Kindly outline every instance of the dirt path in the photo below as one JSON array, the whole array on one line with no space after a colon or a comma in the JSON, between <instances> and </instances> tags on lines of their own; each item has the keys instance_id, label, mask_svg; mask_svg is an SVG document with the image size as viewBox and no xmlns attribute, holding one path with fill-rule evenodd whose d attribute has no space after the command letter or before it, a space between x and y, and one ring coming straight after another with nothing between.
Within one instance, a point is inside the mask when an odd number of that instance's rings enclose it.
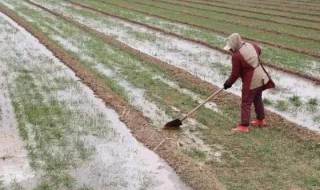
<instances>
[{"instance_id":1,"label":"dirt path","mask_svg":"<svg viewBox=\"0 0 320 190\"><path fill-rule=\"evenodd\" d=\"M190 186L195 189L224 189L223 185L214 177L214 173L211 169L203 168L199 171L199 166L191 159L179 150L174 140L170 140L170 138L174 139L178 138L173 133L161 132L157 132L150 128L148 119L144 117L130 105L109 89L107 89L103 83L93 74L88 71L73 58L63 52L58 46L54 44L46 37L43 34L36 30L29 24L19 17L13 12L8 10L4 7L0 7L1 12L7 15L37 38L43 44L54 53L54 55L74 71L79 78L94 91L96 95L114 108L115 108L118 113L123 113L125 110L130 112L130 114L122 115L119 118L131 129L134 136L152 150L153 150L157 153L169 163L183 179ZM152 135L152 141L149 139Z\"/></svg>"}]
</instances>

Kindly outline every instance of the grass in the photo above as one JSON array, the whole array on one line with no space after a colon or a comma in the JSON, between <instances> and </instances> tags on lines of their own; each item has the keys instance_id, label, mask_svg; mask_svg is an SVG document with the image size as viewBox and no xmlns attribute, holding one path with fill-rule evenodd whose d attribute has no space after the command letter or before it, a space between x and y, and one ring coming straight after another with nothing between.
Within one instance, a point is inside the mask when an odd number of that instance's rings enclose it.
<instances>
[{"instance_id":1,"label":"grass","mask_svg":"<svg viewBox=\"0 0 320 190\"><path fill-rule=\"evenodd\" d=\"M287 102L283 100L277 100L276 103L276 108L280 110L281 111L286 111L289 107L289 106L288 102Z\"/></svg>"},{"instance_id":2,"label":"grass","mask_svg":"<svg viewBox=\"0 0 320 190\"><path fill-rule=\"evenodd\" d=\"M81 190L94 190L86 185L83 185L83 186L78 189Z\"/></svg>"},{"instance_id":3,"label":"grass","mask_svg":"<svg viewBox=\"0 0 320 190\"><path fill-rule=\"evenodd\" d=\"M68 6L63 8L67 9L69 11L63 11L68 15L80 15L82 16L78 19L82 20L80 18L92 19L92 23L101 24L105 25L106 26L111 26L120 28L133 36L138 39L142 41L146 41L146 40L154 42L156 42L156 37L153 35L147 33L143 34L142 32L139 32L132 30L132 28L120 22L117 23L117 25L114 25L115 22L110 20L106 17L100 17L99 22L96 22L95 15L90 12L85 11L82 9L75 9L74 7ZM54 4L53 1L52 4Z\"/></svg>"},{"instance_id":4,"label":"grass","mask_svg":"<svg viewBox=\"0 0 320 190\"><path fill-rule=\"evenodd\" d=\"M279 11L275 10L271 10L262 8L257 10L257 8L256 7L252 8L244 5L244 4L233 5L228 3L220 2L215 2L212 4L211 2L211 5L218 7L221 7L234 10L235 9L241 11L248 11L248 12L252 11L256 13L256 14L260 14L259 13L263 15L268 16L271 14L271 16L275 15L276 16L289 16L297 19L302 18L313 20L317 18L315 16L307 15L303 15L295 13L289 12Z\"/></svg>"},{"instance_id":5,"label":"grass","mask_svg":"<svg viewBox=\"0 0 320 190\"><path fill-rule=\"evenodd\" d=\"M155 43L156 43L157 38L156 37L156 36L146 33L143 34L142 32L138 32L133 30L130 28L128 28L129 32L129 34L130 34L140 41L151 41Z\"/></svg>"},{"instance_id":6,"label":"grass","mask_svg":"<svg viewBox=\"0 0 320 190\"><path fill-rule=\"evenodd\" d=\"M308 101L308 105L313 106L317 106L318 104L318 99L316 98L310 98Z\"/></svg>"},{"instance_id":7,"label":"grass","mask_svg":"<svg viewBox=\"0 0 320 190\"><path fill-rule=\"evenodd\" d=\"M160 107L165 102L175 102L176 106L180 106L183 102L194 102L188 105L189 107L183 109L189 109L197 104L190 99L190 97L182 98L180 93L173 89L168 89L167 85L163 84L162 82L156 81L152 79L154 75L163 75L154 68L152 68L149 70L142 69L141 64L134 58L130 56L125 56L118 50L105 45L101 40L97 39L90 39L84 43L86 46L78 48L85 50L90 48L90 52L86 52L88 56L94 57L98 63L104 63L107 67L111 68L114 66L120 67L123 78L131 82L138 88L142 88L147 90L147 94L154 99L158 97L164 97L168 94L177 94L177 97L173 96L167 96L171 99L162 99L157 101L163 101L157 103ZM96 73L100 73L94 67L94 63L90 63L89 61L85 61L82 59L78 59L87 65L90 69ZM71 37L73 36L63 34L65 33L60 31L55 31L56 34L59 33L65 37ZM171 109L170 103L166 103L169 105L165 109ZM70 33L75 33L79 34L81 31L74 31ZM102 79L107 78L101 75ZM82 39L76 39L75 42ZM70 53L75 54L75 51Z\"/></svg>"},{"instance_id":8,"label":"grass","mask_svg":"<svg viewBox=\"0 0 320 190\"><path fill-rule=\"evenodd\" d=\"M281 189L290 188L287 184L292 184L304 188L305 178L311 175L319 176L317 168L319 165L319 150L315 147L316 142L300 139L295 136L294 132L290 131L284 127L277 127L262 129L253 129L248 137L240 134L231 137L226 135L239 118L238 111L233 104L229 103L218 107L222 110L220 114L204 109L200 109L194 117L198 121L208 126L208 129L199 129L202 135L201 137L207 145L218 144L222 145L227 151L223 156L224 163L213 162L207 167L213 167L216 171L220 181L230 189L256 189L260 188L269 189ZM188 80L175 80L168 71L156 65L146 63L134 56L130 55L111 45L107 44L100 39L91 34L87 34L83 31L58 19L46 18L47 13L39 12L23 7L18 7L18 11L27 15L31 12L38 14L33 25L38 28L42 27L48 37L52 39L54 35L58 35L66 39L73 39L76 46L83 50L81 53L67 51L74 55L89 69L94 73L99 73L91 61L80 59L83 53L106 66L111 68L116 66L121 68L120 75L135 86L146 90L145 96L164 110L170 110L172 105L181 110L188 110L198 104L187 96L180 93L157 80L153 80L153 75L159 75L178 83L180 87L184 87L195 92L202 92L205 97L209 93L203 88L192 83ZM73 181L64 176L66 186ZM194 156L202 157L201 152L193 151ZM60 167L58 162L53 162L49 166ZM54 27L58 25L61 27L58 33ZM76 38L76 36L86 36L85 40L80 38ZM103 75L98 75L102 79L108 78ZM315 190L318 186L309 186ZM44 27L44 23L49 23Z\"/></svg>"},{"instance_id":9,"label":"grass","mask_svg":"<svg viewBox=\"0 0 320 190\"><path fill-rule=\"evenodd\" d=\"M255 4L259 4L272 7L288 7L288 6L293 8L297 8L298 5L298 8L306 9L314 7L315 9L317 6L317 5L313 3L317 1L315 0L313 1L306 1L296 2L291 5L289 5L284 2L275 2L277 1L269 2L268 1L262 2L252 2ZM309 4L310 3L312 4Z\"/></svg>"},{"instance_id":10,"label":"grass","mask_svg":"<svg viewBox=\"0 0 320 190\"><path fill-rule=\"evenodd\" d=\"M15 182L11 185L11 189L14 190L22 190L25 189L21 186L16 182Z\"/></svg>"},{"instance_id":11,"label":"grass","mask_svg":"<svg viewBox=\"0 0 320 190\"><path fill-rule=\"evenodd\" d=\"M76 146L73 148L74 156L71 156L69 152L65 149L72 147L72 142L74 137L72 137L68 128L70 119L71 112L64 106L57 101L53 100L46 102L43 95L36 89L37 86L34 80L30 80L31 76L28 74L21 74L16 79L17 89L21 90L22 93L12 92L14 109L17 113L20 132L26 142L33 142L27 145L27 149L29 153L31 167L37 170L42 170L45 172L42 177L41 184L37 187L40 189L70 188L74 185L74 181L67 171L68 167L79 162L76 155L78 154L82 155L79 160L86 160L93 152L89 149L84 147L82 143L82 147ZM58 148L58 152L51 150Z\"/></svg>"},{"instance_id":12,"label":"grass","mask_svg":"<svg viewBox=\"0 0 320 190\"><path fill-rule=\"evenodd\" d=\"M319 122L320 122L320 115L314 117L314 121Z\"/></svg>"},{"instance_id":13,"label":"grass","mask_svg":"<svg viewBox=\"0 0 320 190\"><path fill-rule=\"evenodd\" d=\"M263 103L267 105L272 105L273 104L272 100L271 100L267 98L263 98Z\"/></svg>"},{"instance_id":14,"label":"grass","mask_svg":"<svg viewBox=\"0 0 320 190\"><path fill-rule=\"evenodd\" d=\"M244 25L255 26L261 28L261 29L266 28L282 32L289 33L297 35L315 37L313 38L318 38L316 30L310 30L298 27L280 24L267 22L255 19L247 18L243 18L239 17L235 20L234 21L234 16L229 14L228 13L226 9L222 9L217 7L213 8L214 7L208 7L204 8L207 10L202 10L195 8L190 8L193 6L190 4L186 4L181 2L173 1L169 1L169 3L159 2L152 1L152 3L147 1L138 1L143 3L148 4L156 5L160 7L172 9L177 10L181 10L182 7L184 9L183 10L196 15L209 17L212 18L222 18L227 21L231 21ZM297 31L296 33L292 33L292 31ZM224 11L223 10L226 12L222 13ZM174 5L177 4L179 5Z\"/></svg>"},{"instance_id":15,"label":"grass","mask_svg":"<svg viewBox=\"0 0 320 190\"><path fill-rule=\"evenodd\" d=\"M289 98L289 100L294 106L299 107L302 105L302 101L301 101L299 96L293 95L293 96Z\"/></svg>"},{"instance_id":16,"label":"grass","mask_svg":"<svg viewBox=\"0 0 320 190\"><path fill-rule=\"evenodd\" d=\"M193 148L189 149L185 149L184 152L188 155L197 160L205 161L206 157L207 159L206 153L196 148Z\"/></svg>"},{"instance_id":17,"label":"grass","mask_svg":"<svg viewBox=\"0 0 320 190\"><path fill-rule=\"evenodd\" d=\"M246 5L249 7L262 9L266 9L268 10L280 12L288 10L289 11L293 11L289 13L298 15L311 13L315 14L317 13L310 10L308 11L302 9L298 10L292 10L292 8L283 8L275 7L271 6L271 7L265 4L254 5L250 4L252 5ZM228 4L233 5L240 6L238 5L243 6L240 1L236 2L228 2ZM257 2L252 2L255 3Z\"/></svg>"},{"instance_id":18,"label":"grass","mask_svg":"<svg viewBox=\"0 0 320 190\"><path fill-rule=\"evenodd\" d=\"M254 13L238 10L232 10L233 13L238 15L247 16L255 18L266 19L273 20L277 20L278 18L277 16L265 15ZM192 7L199 8L203 8L207 9L211 11L220 11L227 12L231 10L227 8L217 7L210 7L203 5L194 4L178 2L181 4L188 5L192 5ZM295 24L306 26L313 26L317 27L316 23L299 21L299 20L284 18L280 19L286 23ZM178 1L173 1L176 2Z\"/></svg>"},{"instance_id":19,"label":"grass","mask_svg":"<svg viewBox=\"0 0 320 190\"><path fill-rule=\"evenodd\" d=\"M3 60L8 66L12 75L8 76L10 94L18 122L20 134L26 143L31 167L36 171L37 177L40 182L35 189L74 189L75 183L75 179L70 175L69 170L72 167L76 167L87 161L94 152L93 148L82 141L82 136L87 135L93 135L107 139L113 135L112 130L107 127L108 123L97 109L91 114L83 111L82 105L88 105L90 110L92 105L88 104L82 98L76 98L81 92L82 88L78 86L78 82L74 79L66 77L65 68L55 65L54 61L42 55L32 52L32 48L28 50L32 59L32 63L24 55L14 48L10 37L7 37L8 47L18 52L15 54L11 54ZM65 99L58 96L57 92L72 93L71 99ZM75 97L75 101L70 100ZM3 31L8 34L7 31Z\"/></svg>"},{"instance_id":20,"label":"grass","mask_svg":"<svg viewBox=\"0 0 320 190\"><path fill-rule=\"evenodd\" d=\"M137 9L143 11L151 9L150 5L152 5L152 13L154 14L163 16L167 18L173 18L177 21L181 21L193 24L200 24L200 25L208 28L221 30L229 32L230 34L235 31L239 32L244 37L248 37L253 38L257 40L261 40L271 42L277 44L283 45L287 47L298 47L301 49L308 50L316 52L320 50L318 43L313 41L300 39L295 38L287 35L279 34L274 34L269 32L263 31L252 30L248 30L248 27L242 26L236 26L233 24L225 23L193 16L183 13L179 13L173 10L166 10L162 8L154 7L154 2L148 4L145 2L142 4L137 4L131 1L120 2L115 0L111 0L107 2L115 3L123 6Z\"/></svg>"},{"instance_id":21,"label":"grass","mask_svg":"<svg viewBox=\"0 0 320 190\"><path fill-rule=\"evenodd\" d=\"M148 23L153 26L160 27L158 26L165 27L170 30L192 38L203 39L203 41L209 42L216 45L218 44L222 47L224 44L224 38L217 36L213 36L211 32L202 30L202 31L191 27L189 28L180 28L175 25L169 23L162 20L159 24L159 19L151 18L146 19L138 14L133 14L128 12L122 13L120 10L116 13L131 19L133 19L144 23ZM270 49L265 49L263 55L266 58L270 58L282 64L286 64L288 67L293 68L300 71L307 72L313 72L318 70L312 68L312 64L304 64L307 58L303 58L293 53L286 53L286 51L276 50ZM104 9L104 11L111 8L106 6ZM68 9L72 11L72 7ZM81 9L77 10L79 13ZM110 11L116 10L115 8ZM92 19L92 13L90 17ZM83 10L80 12L84 12Z\"/></svg>"},{"instance_id":22,"label":"grass","mask_svg":"<svg viewBox=\"0 0 320 190\"><path fill-rule=\"evenodd\" d=\"M307 177L305 178L304 179L304 184L308 187L310 188L315 187L319 187L320 185L320 180L318 178L314 177Z\"/></svg>"}]
</instances>

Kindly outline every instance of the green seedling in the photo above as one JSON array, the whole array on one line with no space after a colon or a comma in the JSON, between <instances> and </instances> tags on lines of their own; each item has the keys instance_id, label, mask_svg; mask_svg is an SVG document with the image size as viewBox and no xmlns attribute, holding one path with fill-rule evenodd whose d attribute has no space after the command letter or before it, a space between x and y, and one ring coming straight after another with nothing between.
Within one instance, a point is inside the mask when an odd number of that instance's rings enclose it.
<instances>
[{"instance_id":1,"label":"green seedling","mask_svg":"<svg viewBox=\"0 0 320 190\"><path fill-rule=\"evenodd\" d=\"M316 187L320 187L320 180L318 178L312 177L308 177L304 178L304 184L309 187L312 188Z\"/></svg>"},{"instance_id":2,"label":"green seedling","mask_svg":"<svg viewBox=\"0 0 320 190\"><path fill-rule=\"evenodd\" d=\"M313 106L317 106L318 104L318 99L316 98L310 98L308 101L308 105Z\"/></svg>"},{"instance_id":3,"label":"green seedling","mask_svg":"<svg viewBox=\"0 0 320 190\"><path fill-rule=\"evenodd\" d=\"M290 97L289 100L294 106L299 107L302 105L302 101L301 101L299 96L293 95L295 96Z\"/></svg>"},{"instance_id":4,"label":"green seedling","mask_svg":"<svg viewBox=\"0 0 320 190\"><path fill-rule=\"evenodd\" d=\"M264 98L263 101L264 104L268 105L272 105L273 102L271 102L273 101L267 98Z\"/></svg>"},{"instance_id":5,"label":"green seedling","mask_svg":"<svg viewBox=\"0 0 320 190\"><path fill-rule=\"evenodd\" d=\"M205 152L202 151L196 148L192 148L190 149L186 149L184 150L186 154L187 154L193 158L199 160L204 160L206 159L206 155Z\"/></svg>"},{"instance_id":6,"label":"green seedling","mask_svg":"<svg viewBox=\"0 0 320 190\"><path fill-rule=\"evenodd\" d=\"M276 108L281 111L286 111L289 107L289 106L288 102L287 102L283 100L277 100L276 103Z\"/></svg>"}]
</instances>

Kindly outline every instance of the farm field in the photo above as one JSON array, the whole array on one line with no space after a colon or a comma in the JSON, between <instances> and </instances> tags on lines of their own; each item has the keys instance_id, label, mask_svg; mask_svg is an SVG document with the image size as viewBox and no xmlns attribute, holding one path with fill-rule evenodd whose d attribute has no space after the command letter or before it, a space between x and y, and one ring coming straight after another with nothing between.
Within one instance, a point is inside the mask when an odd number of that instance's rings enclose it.
<instances>
[{"instance_id":1,"label":"farm field","mask_svg":"<svg viewBox=\"0 0 320 190\"><path fill-rule=\"evenodd\" d=\"M0 0L0 55L1 59L0 72L0 189L307 189L320 189L320 40L319 35L320 3L311 1L261 1L247 0L243 1L167 0L89 0ZM229 133L239 120L240 91L241 85L239 81L229 90L224 91L187 119L179 132L159 130L166 122L184 115L221 87L231 71L230 54L222 50L226 37L234 31L238 32L247 40L257 42L263 49L262 60L277 85L276 89L264 93L268 124L266 128L252 128L248 135Z\"/></svg>"}]
</instances>

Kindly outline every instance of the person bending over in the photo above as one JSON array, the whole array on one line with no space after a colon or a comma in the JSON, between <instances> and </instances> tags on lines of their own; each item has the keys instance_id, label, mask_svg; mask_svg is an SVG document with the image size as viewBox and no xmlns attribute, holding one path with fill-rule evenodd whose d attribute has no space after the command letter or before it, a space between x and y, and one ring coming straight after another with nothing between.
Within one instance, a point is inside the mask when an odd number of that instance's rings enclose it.
<instances>
[{"instance_id":1,"label":"person bending over","mask_svg":"<svg viewBox=\"0 0 320 190\"><path fill-rule=\"evenodd\" d=\"M232 129L233 132L239 132L248 133L249 131L248 125L249 126L251 110L252 103L254 104L256 115L257 115L256 120L250 122L255 126L262 126L266 125L264 107L262 99L262 94L265 89L274 88L275 86L269 75L263 67L259 61L259 57L261 53L261 48L257 45L253 43L243 42L241 36L237 33L233 33L227 38L226 43L225 50L232 52L232 71L229 77L224 84L224 89L227 89L231 87L239 77L242 79L241 121L236 128Z\"/></svg>"}]
</instances>

